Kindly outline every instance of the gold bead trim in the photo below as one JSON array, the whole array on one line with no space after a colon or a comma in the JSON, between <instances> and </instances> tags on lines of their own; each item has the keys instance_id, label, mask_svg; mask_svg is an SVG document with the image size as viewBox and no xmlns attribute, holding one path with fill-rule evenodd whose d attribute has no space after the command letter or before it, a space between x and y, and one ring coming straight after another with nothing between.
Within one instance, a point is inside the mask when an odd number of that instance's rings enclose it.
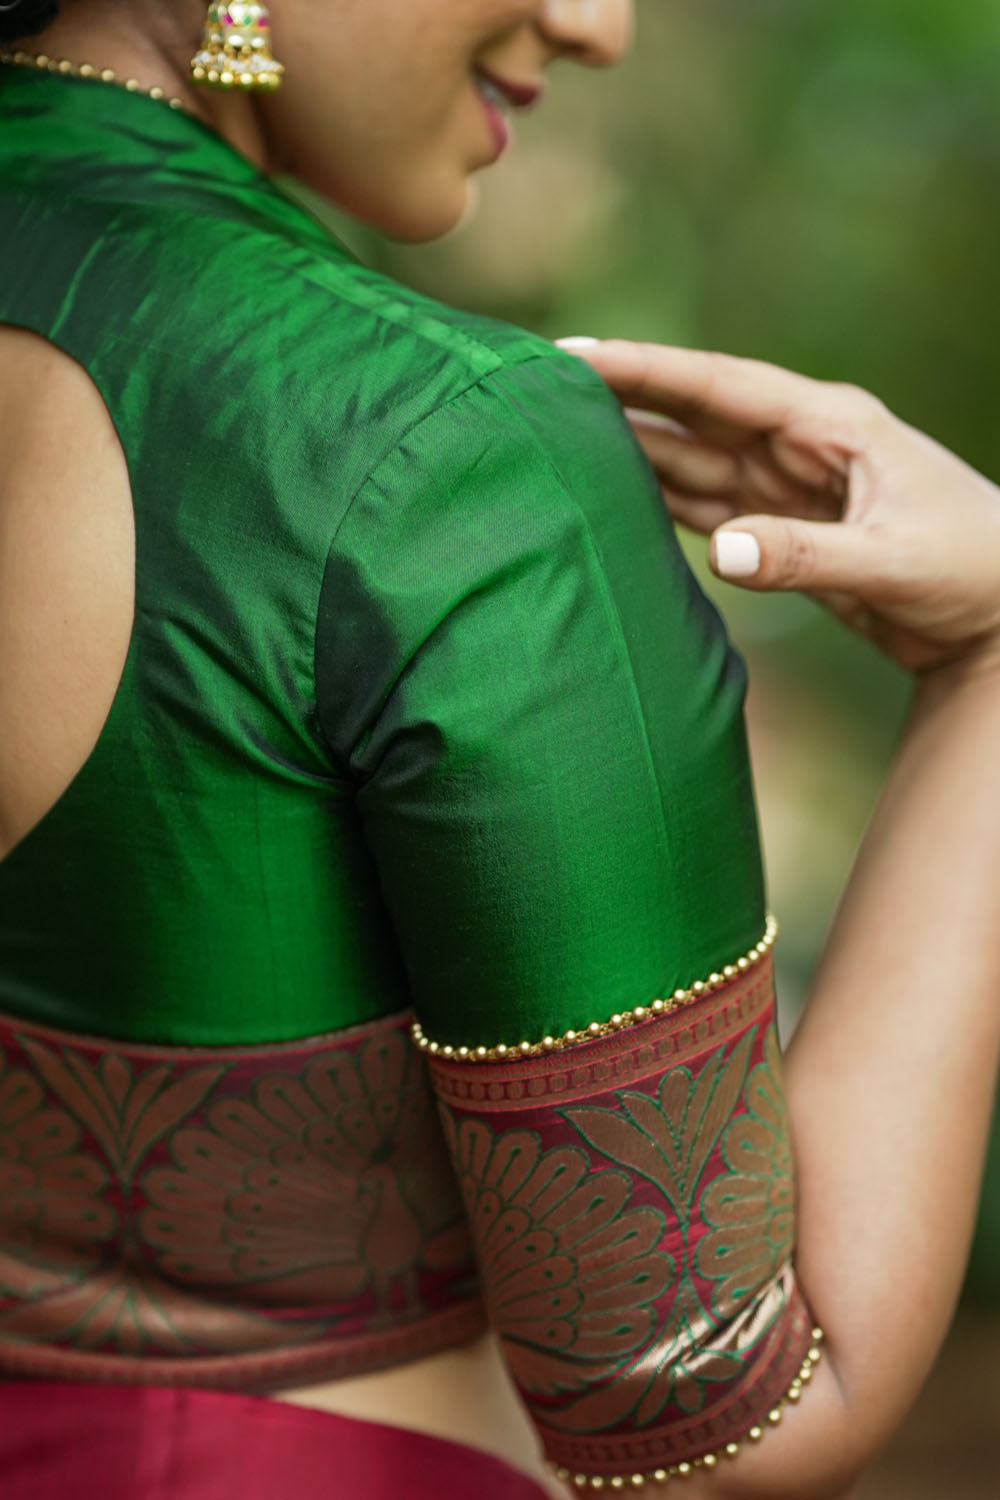
<instances>
[{"instance_id":1,"label":"gold bead trim","mask_svg":"<svg viewBox=\"0 0 1000 1500\"><path fill-rule=\"evenodd\" d=\"M24 67L87 79L97 82L115 85L131 93L138 93L155 100L163 102L176 111L187 108L180 98L166 95L165 91L160 87L143 88L135 78L121 79L111 68L99 69L88 63L76 64L67 59L57 59L44 54L0 51L0 64Z\"/></svg>"},{"instance_id":2,"label":"gold bead trim","mask_svg":"<svg viewBox=\"0 0 1000 1500\"><path fill-rule=\"evenodd\" d=\"M813 1328L811 1335L811 1345L801 1366L784 1397L770 1410L764 1422L750 1428L744 1439L727 1443L723 1448L693 1460L643 1473L608 1476L575 1473L570 1469L552 1464L548 1465L558 1480L581 1490L618 1492L653 1484L661 1486L684 1479L701 1470L712 1470L725 1460L736 1458L745 1442L758 1443L769 1428L780 1424L785 1406L798 1403L820 1359L824 1335L821 1329Z\"/></svg>"},{"instance_id":3,"label":"gold bead trim","mask_svg":"<svg viewBox=\"0 0 1000 1500\"><path fill-rule=\"evenodd\" d=\"M659 998L624 1013L612 1015L607 1022L593 1022L580 1031L568 1030L559 1036L547 1036L536 1042L523 1040L515 1044L471 1047L442 1044L427 1037L417 1021L411 1028L412 1039L418 1048L432 1056L465 1062L498 1062L549 1054L631 1027L655 1015L670 1014L728 983L761 959L775 943L779 930L776 918L769 914L764 934L756 946L706 979L697 981L687 989L678 989L669 998Z\"/></svg>"}]
</instances>

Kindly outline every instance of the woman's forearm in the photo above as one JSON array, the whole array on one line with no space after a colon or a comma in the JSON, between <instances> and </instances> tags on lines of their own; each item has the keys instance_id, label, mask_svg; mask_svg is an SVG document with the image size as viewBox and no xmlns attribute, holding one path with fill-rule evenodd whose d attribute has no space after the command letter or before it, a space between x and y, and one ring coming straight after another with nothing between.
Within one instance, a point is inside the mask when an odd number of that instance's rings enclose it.
<instances>
[{"instance_id":1,"label":"woman's forearm","mask_svg":"<svg viewBox=\"0 0 1000 1500\"><path fill-rule=\"evenodd\" d=\"M918 1390L944 1337L961 1281L974 1217L1000 1050L1000 671L995 663L944 669L919 683L909 724L841 905L800 1027L787 1053L787 1086L798 1166L800 1201L798 1266L805 1293L827 1335L827 1353L851 1420L844 1439L863 1456L889 1433Z\"/></svg>"}]
</instances>

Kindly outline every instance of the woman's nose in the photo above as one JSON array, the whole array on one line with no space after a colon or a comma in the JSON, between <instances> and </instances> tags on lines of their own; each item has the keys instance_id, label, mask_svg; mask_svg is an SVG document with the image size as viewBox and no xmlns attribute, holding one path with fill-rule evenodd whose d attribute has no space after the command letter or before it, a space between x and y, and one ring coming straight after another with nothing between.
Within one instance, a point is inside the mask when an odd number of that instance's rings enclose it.
<instances>
[{"instance_id":1,"label":"woman's nose","mask_svg":"<svg viewBox=\"0 0 1000 1500\"><path fill-rule=\"evenodd\" d=\"M541 26L547 37L564 53L587 65L606 66L619 61L629 48L633 34L634 16L633 0L543 0Z\"/></svg>"}]
</instances>

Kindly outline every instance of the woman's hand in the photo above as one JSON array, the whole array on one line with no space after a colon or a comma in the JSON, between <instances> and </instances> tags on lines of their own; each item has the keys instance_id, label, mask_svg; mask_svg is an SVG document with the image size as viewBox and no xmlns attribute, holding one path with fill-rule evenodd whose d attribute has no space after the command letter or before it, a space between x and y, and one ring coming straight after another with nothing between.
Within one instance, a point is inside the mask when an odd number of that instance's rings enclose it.
<instances>
[{"instance_id":1,"label":"woman's hand","mask_svg":"<svg viewBox=\"0 0 1000 1500\"><path fill-rule=\"evenodd\" d=\"M569 340L563 347L587 360L619 396L660 479L669 509L680 522L711 537L710 561L718 575L752 590L804 590L905 667L919 671L984 646L1000 648L1000 490L931 439L897 419L872 395L850 386L818 382L757 361L654 345Z\"/></svg>"}]
</instances>

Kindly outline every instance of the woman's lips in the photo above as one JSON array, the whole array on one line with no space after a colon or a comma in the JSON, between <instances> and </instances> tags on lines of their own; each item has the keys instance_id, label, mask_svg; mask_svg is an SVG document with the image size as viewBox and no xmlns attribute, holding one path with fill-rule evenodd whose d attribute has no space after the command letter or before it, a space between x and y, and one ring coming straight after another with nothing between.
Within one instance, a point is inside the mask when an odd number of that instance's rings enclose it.
<instances>
[{"instance_id":1,"label":"woman's lips","mask_svg":"<svg viewBox=\"0 0 1000 1500\"><path fill-rule=\"evenodd\" d=\"M522 83L500 77L480 68L478 72L479 76L505 96L513 107L519 109L529 109L539 102L544 92L544 86L539 83L532 84Z\"/></svg>"},{"instance_id":2,"label":"woman's lips","mask_svg":"<svg viewBox=\"0 0 1000 1500\"><path fill-rule=\"evenodd\" d=\"M510 123L498 105L491 101L480 96L493 140L495 150L494 161L498 160L503 155L510 145L513 133Z\"/></svg>"},{"instance_id":3,"label":"woman's lips","mask_svg":"<svg viewBox=\"0 0 1000 1500\"><path fill-rule=\"evenodd\" d=\"M492 137L495 150L494 160L498 160L509 147L512 137L512 127L507 115L508 108L527 109L535 105L541 98L543 91L541 86L516 83L477 69L475 77L476 89L483 107Z\"/></svg>"}]
</instances>

